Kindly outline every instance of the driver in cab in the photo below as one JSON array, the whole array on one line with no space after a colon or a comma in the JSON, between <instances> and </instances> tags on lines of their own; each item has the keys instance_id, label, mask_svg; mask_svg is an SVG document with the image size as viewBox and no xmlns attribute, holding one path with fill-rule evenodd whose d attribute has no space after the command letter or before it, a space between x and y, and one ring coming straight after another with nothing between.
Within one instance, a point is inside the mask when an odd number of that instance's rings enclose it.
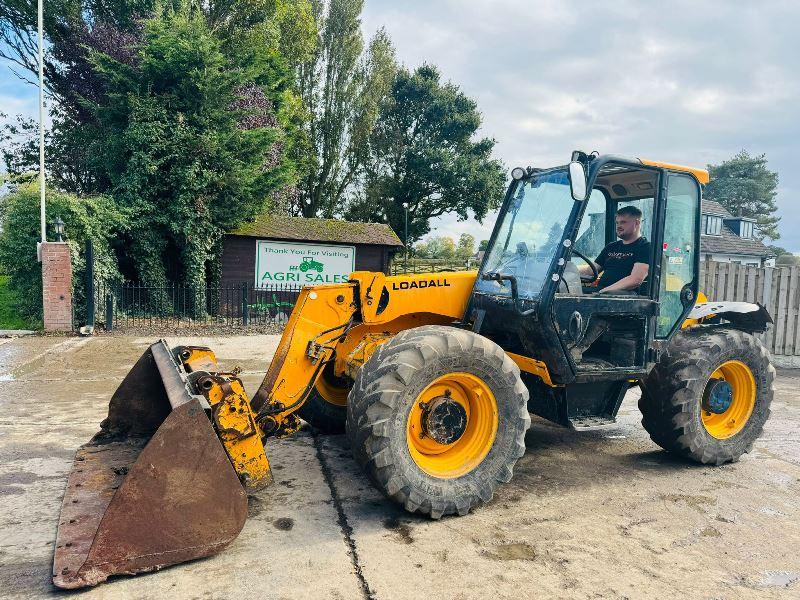
<instances>
[{"instance_id":1,"label":"driver in cab","mask_svg":"<svg viewBox=\"0 0 800 600\"><path fill-rule=\"evenodd\" d=\"M640 234L642 213L639 209L633 206L625 206L616 211L615 222L616 234L620 239L607 245L594 261L597 271L601 273L598 283L599 293L614 293L636 291L647 277L651 252L651 244Z\"/></svg>"}]
</instances>

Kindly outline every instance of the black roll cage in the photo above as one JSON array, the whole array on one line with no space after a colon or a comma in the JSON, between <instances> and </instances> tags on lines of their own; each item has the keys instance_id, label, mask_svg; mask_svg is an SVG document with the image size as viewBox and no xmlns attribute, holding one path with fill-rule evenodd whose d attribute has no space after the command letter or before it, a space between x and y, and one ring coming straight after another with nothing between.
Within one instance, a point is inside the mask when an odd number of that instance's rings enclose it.
<instances>
[{"instance_id":1,"label":"black roll cage","mask_svg":"<svg viewBox=\"0 0 800 600\"><path fill-rule=\"evenodd\" d=\"M648 165L637 159L613 154L587 156L585 164L587 175L587 192L590 194L603 167L610 164L625 166L639 170L650 170L658 174L658 185L654 192L653 238L651 242L651 249L648 297L658 302L662 267L661 253L666 215L666 206L668 175L673 174L690 177L697 188L699 203L702 199L702 189L696 177L690 172L672 170L664 167ZM575 201L565 226L558 250L554 255L548 271L559 276L555 282L551 277L546 279L538 300L520 299L520 309L530 313L535 305L540 305L540 313L544 312L552 303L561 280L566 262L572 254L572 244L565 246L564 240L574 241L588 201ZM700 207L695 218L693 280L681 291L684 307L683 315L674 323L667 336L653 340L657 350L666 345L693 308L698 293L700 264ZM500 228L518 186L532 177L569 168L567 164L544 169L528 169L526 176L518 180L512 180L507 190L478 272L478 280L483 273L491 251L496 243ZM603 192L606 197L607 207L616 202ZM472 302L470 301L466 314L470 315ZM606 225L606 236L608 241L609 229ZM474 289L473 293L486 294ZM502 302L510 300L503 296Z\"/></svg>"}]
</instances>

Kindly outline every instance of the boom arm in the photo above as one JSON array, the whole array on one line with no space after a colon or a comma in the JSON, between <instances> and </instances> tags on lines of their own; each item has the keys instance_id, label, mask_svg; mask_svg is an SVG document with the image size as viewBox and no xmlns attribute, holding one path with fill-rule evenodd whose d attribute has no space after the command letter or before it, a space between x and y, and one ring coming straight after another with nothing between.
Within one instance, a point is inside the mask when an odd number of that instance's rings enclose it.
<instances>
[{"instance_id":1,"label":"boom arm","mask_svg":"<svg viewBox=\"0 0 800 600\"><path fill-rule=\"evenodd\" d=\"M462 318L475 280L475 272L450 273L387 277L383 273L354 272L347 284L318 286L303 289L285 329L274 358L260 387L251 404L265 435L288 435L301 425L295 414L307 397L326 364L335 360L334 371L337 375L352 373L347 363L361 365L376 347L399 331L420 325L447 323Z\"/></svg>"},{"instance_id":2,"label":"boom arm","mask_svg":"<svg viewBox=\"0 0 800 600\"><path fill-rule=\"evenodd\" d=\"M356 283L329 285L303 289L287 324L277 350L264 379L251 403L252 408L257 412L257 420L265 435L293 433L300 424L294 413L300 407L315 383L325 364L332 359L337 344L344 338L351 327L357 312Z\"/></svg>"}]
</instances>

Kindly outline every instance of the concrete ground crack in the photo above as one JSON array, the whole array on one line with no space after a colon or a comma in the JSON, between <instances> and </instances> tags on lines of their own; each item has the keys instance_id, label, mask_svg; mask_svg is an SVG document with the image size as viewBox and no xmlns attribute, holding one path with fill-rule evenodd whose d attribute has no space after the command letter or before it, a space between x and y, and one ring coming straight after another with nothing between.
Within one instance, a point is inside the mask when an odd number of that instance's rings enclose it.
<instances>
[{"instance_id":1,"label":"concrete ground crack","mask_svg":"<svg viewBox=\"0 0 800 600\"><path fill-rule=\"evenodd\" d=\"M369 585L364 576L355 541L353 537L353 529L350 525L343 507L342 501L333 479L333 475L322 448L322 439L315 431L313 435L316 452L324 478L330 490L333 503L337 513L337 519L343 535L353 567L365 600L375 600L376 596L370 589Z\"/></svg>"}]
</instances>

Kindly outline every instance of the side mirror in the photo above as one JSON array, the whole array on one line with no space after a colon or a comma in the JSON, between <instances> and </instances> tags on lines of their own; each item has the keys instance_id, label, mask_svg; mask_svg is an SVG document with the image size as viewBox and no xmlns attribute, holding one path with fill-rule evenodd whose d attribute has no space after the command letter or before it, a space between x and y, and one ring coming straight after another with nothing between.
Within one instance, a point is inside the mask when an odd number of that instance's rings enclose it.
<instances>
[{"instance_id":1,"label":"side mirror","mask_svg":"<svg viewBox=\"0 0 800 600\"><path fill-rule=\"evenodd\" d=\"M587 196L587 177L585 167L583 163L576 161L569 162L569 174L571 193L574 200L579 201L584 201Z\"/></svg>"}]
</instances>

